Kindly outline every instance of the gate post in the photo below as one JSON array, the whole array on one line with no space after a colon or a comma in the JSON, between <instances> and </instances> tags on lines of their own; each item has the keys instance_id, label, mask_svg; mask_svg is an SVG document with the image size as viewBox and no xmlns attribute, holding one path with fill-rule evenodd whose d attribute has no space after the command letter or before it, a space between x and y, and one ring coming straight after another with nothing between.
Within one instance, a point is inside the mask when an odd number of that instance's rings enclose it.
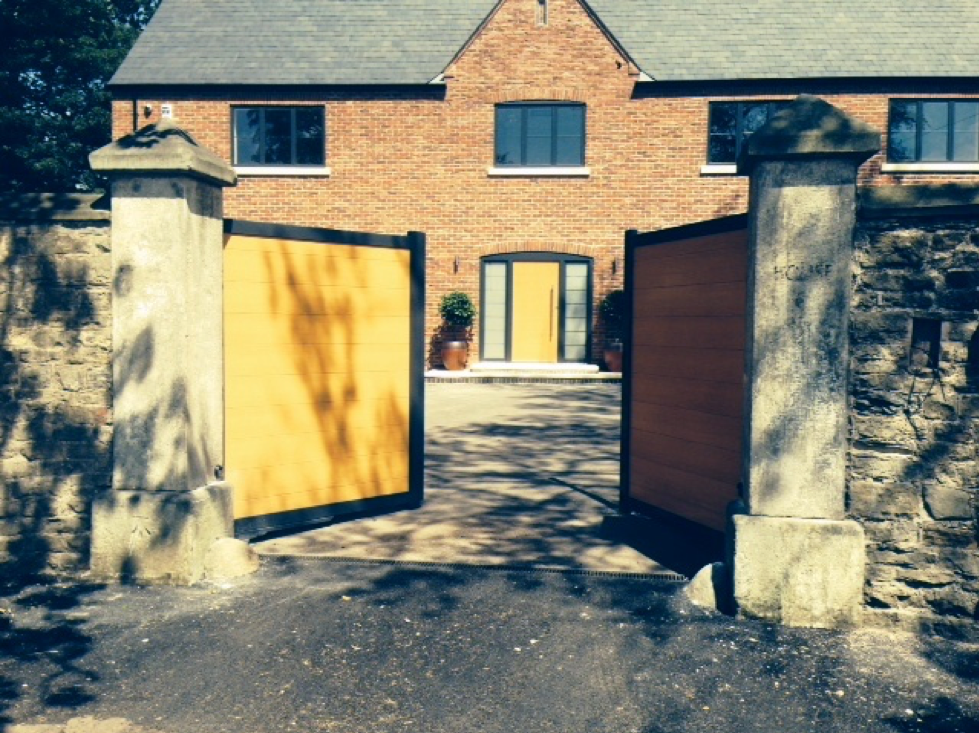
<instances>
[{"instance_id":1,"label":"gate post","mask_svg":"<svg viewBox=\"0 0 979 733\"><path fill-rule=\"evenodd\" d=\"M112 202L113 419L114 423L112 490L94 499L91 568L94 575L105 578L149 582L192 583L202 579L206 553L215 541L233 535L231 488L223 482L224 442L223 369L223 187L235 184L234 170L166 119L127 136L90 154L92 168L110 175Z\"/></svg>"},{"instance_id":2,"label":"gate post","mask_svg":"<svg viewBox=\"0 0 979 733\"><path fill-rule=\"evenodd\" d=\"M857 167L880 149L880 134L817 97L802 96L750 138L738 171L750 174L748 308L743 496L746 512L732 516L731 543L734 600L740 614L800 626L829 627L858 622L862 602L865 555L862 526L844 519L847 448L847 380L852 238L856 209Z\"/></svg>"}]
</instances>

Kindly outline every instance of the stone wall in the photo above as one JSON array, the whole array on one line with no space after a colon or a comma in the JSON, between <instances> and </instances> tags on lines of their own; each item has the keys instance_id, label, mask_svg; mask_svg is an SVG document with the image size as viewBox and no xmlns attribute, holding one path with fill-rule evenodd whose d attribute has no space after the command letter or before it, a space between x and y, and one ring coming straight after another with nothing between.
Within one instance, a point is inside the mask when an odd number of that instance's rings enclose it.
<instances>
[{"instance_id":1,"label":"stone wall","mask_svg":"<svg viewBox=\"0 0 979 733\"><path fill-rule=\"evenodd\" d=\"M869 610L881 617L929 623L938 618L963 621L979 618L979 548L977 544L977 502L979 479L979 207L928 206L952 203L936 189L878 195L866 191L855 239L855 283L852 318L851 409L848 512L865 526L868 565L865 599Z\"/></svg>"},{"instance_id":2,"label":"stone wall","mask_svg":"<svg viewBox=\"0 0 979 733\"><path fill-rule=\"evenodd\" d=\"M74 571L87 568L92 497L111 485L111 364L110 231L108 211L99 210L95 195L0 197L0 578L23 577L46 571Z\"/></svg>"}]
</instances>

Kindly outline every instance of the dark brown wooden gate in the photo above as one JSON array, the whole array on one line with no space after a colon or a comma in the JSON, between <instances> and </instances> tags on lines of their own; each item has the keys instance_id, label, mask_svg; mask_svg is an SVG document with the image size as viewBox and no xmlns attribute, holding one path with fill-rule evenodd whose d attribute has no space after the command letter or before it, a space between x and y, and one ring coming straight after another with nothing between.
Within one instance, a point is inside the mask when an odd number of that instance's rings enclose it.
<instances>
[{"instance_id":1,"label":"dark brown wooden gate","mask_svg":"<svg viewBox=\"0 0 979 733\"><path fill-rule=\"evenodd\" d=\"M747 258L747 218L741 215L650 233L629 232L626 238L626 298L629 310L624 377L624 416L621 472L622 510L644 513L666 512L716 530L724 530L726 507L738 494L741 466Z\"/></svg>"}]
</instances>

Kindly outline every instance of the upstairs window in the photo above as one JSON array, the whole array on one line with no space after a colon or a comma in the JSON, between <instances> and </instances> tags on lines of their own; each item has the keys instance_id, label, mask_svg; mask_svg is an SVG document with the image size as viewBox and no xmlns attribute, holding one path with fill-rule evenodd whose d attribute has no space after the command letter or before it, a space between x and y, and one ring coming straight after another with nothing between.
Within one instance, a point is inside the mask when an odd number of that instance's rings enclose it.
<instances>
[{"instance_id":1,"label":"upstairs window","mask_svg":"<svg viewBox=\"0 0 979 733\"><path fill-rule=\"evenodd\" d=\"M579 167L584 165L585 151L585 105L562 103L514 103L497 105L496 109L495 142L495 165L501 167Z\"/></svg>"},{"instance_id":2,"label":"upstairs window","mask_svg":"<svg viewBox=\"0 0 979 733\"><path fill-rule=\"evenodd\" d=\"M234 166L323 166L325 162L325 109L321 106L305 106L301 107L239 107L233 109Z\"/></svg>"},{"instance_id":3,"label":"upstairs window","mask_svg":"<svg viewBox=\"0 0 979 733\"><path fill-rule=\"evenodd\" d=\"M711 102L709 106L709 134L707 164L728 165L735 164L743 148L752 134L762 127L771 118L791 102L753 101L749 102Z\"/></svg>"},{"instance_id":4,"label":"upstairs window","mask_svg":"<svg viewBox=\"0 0 979 733\"><path fill-rule=\"evenodd\" d=\"M890 101L888 136L888 161L896 163L937 162L979 162L979 100L903 100Z\"/></svg>"}]
</instances>

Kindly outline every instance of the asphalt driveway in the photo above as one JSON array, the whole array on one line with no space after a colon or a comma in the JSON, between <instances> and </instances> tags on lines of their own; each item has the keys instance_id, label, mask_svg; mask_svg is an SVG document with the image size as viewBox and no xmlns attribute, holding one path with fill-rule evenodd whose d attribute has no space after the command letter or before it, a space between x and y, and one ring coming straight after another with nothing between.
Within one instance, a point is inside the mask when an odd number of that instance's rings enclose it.
<instances>
[{"instance_id":1,"label":"asphalt driveway","mask_svg":"<svg viewBox=\"0 0 979 733\"><path fill-rule=\"evenodd\" d=\"M8 723L58 724L87 715L100 720L116 717L165 733L265 733L325 731L340 733L562 733L899 732L968 733L979 730L979 645L870 630L849 633L799 630L727 619L689 607L678 594L679 585L627 577L531 571L359 564L283 559L266 565L257 576L223 586L186 589L64 586L28 588L3 598L0 655L0 718Z\"/></svg>"}]
</instances>

